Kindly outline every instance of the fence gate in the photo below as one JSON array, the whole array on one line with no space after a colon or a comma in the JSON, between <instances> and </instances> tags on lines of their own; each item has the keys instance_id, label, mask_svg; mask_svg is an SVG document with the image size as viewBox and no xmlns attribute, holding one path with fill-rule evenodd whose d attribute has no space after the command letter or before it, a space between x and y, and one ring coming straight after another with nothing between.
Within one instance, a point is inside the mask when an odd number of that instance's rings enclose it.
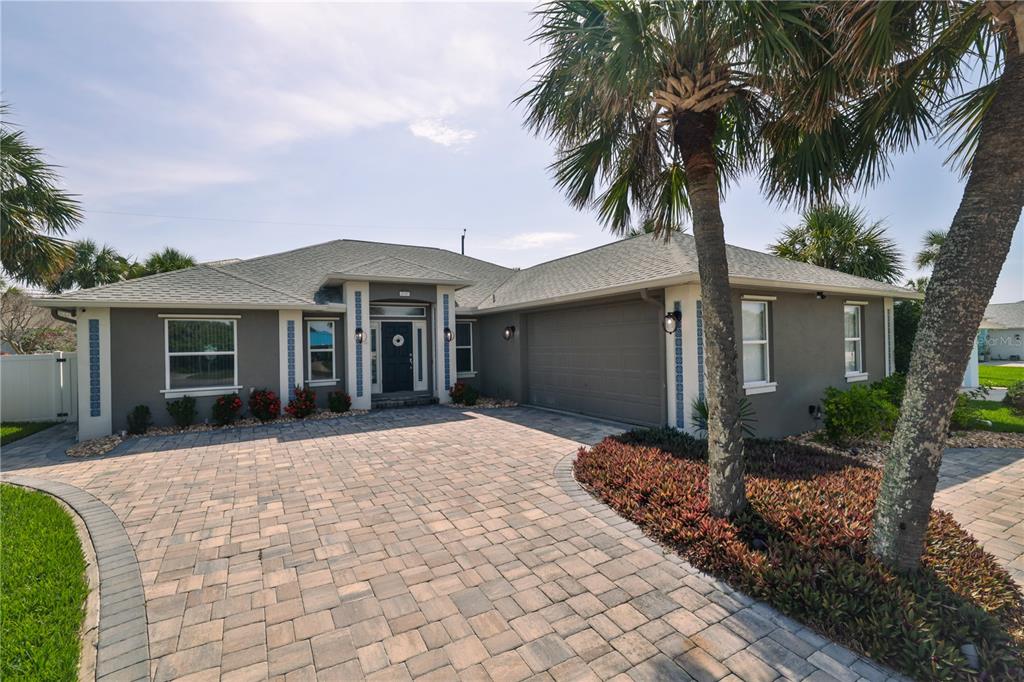
<instances>
[{"instance_id":1,"label":"fence gate","mask_svg":"<svg viewBox=\"0 0 1024 682\"><path fill-rule=\"evenodd\" d=\"M52 353L29 355L0 355L0 418L3 422L24 421L77 421L77 353L56 352Z\"/></svg>"}]
</instances>

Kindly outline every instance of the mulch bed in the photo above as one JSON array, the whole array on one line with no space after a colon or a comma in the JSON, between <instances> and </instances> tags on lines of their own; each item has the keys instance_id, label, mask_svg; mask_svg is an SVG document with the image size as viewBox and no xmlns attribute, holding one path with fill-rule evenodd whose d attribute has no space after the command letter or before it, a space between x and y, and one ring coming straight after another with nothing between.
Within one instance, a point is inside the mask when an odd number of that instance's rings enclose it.
<instances>
[{"instance_id":1,"label":"mulch bed","mask_svg":"<svg viewBox=\"0 0 1024 682\"><path fill-rule=\"evenodd\" d=\"M921 570L913 575L896 574L873 559L868 548L881 471L859 459L832 452L819 445L790 441L748 440L746 444L748 509L730 521L708 514L706 443L668 429L634 431L581 450L574 466L577 479L595 495L696 566L854 650L919 679L1018 679L1024 677L1024 598L1009 574L947 513L933 510Z\"/></svg>"}]
</instances>

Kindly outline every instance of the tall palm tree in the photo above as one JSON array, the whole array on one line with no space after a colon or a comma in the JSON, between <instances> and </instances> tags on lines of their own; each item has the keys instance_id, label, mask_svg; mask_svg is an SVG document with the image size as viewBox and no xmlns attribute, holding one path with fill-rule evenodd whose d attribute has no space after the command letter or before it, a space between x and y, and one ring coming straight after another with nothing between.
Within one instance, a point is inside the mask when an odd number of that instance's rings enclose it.
<instances>
[{"instance_id":1,"label":"tall palm tree","mask_svg":"<svg viewBox=\"0 0 1024 682\"><path fill-rule=\"evenodd\" d=\"M799 227L787 227L777 242L769 246L769 251L777 256L808 263L883 282L897 283L903 274L902 257L894 241L888 238L883 220L868 224L863 210L843 204L826 203L807 210L803 215Z\"/></svg>"},{"instance_id":2,"label":"tall palm tree","mask_svg":"<svg viewBox=\"0 0 1024 682\"><path fill-rule=\"evenodd\" d=\"M922 240L922 249L915 257L915 264L918 268L923 269L932 267L936 262L947 235L946 230L931 230L926 232Z\"/></svg>"},{"instance_id":3,"label":"tall palm tree","mask_svg":"<svg viewBox=\"0 0 1024 682\"><path fill-rule=\"evenodd\" d=\"M133 278L174 271L195 266L196 262L193 257L171 247L165 247L163 250L151 253L143 263L135 263L129 273L128 277Z\"/></svg>"},{"instance_id":4,"label":"tall palm tree","mask_svg":"<svg viewBox=\"0 0 1024 682\"><path fill-rule=\"evenodd\" d=\"M710 510L717 515L730 516L744 507L743 444L735 333L720 202L722 190L742 171L759 170L771 195L786 198L829 190L842 181L842 167L825 164L828 159L813 142L823 131L800 129L801 118L786 114L799 109L793 82L811 74L802 49L816 39L811 28L817 16L806 3L635 2L557 0L540 6L534 40L546 47L534 84L517 99L527 107L527 127L555 142L557 156L552 168L556 183L578 208L595 207L601 220L616 234L628 233L632 227L649 226L657 237L666 237L690 218L696 245L706 341ZM798 155L808 163L791 164L786 161Z\"/></svg>"},{"instance_id":5,"label":"tall palm tree","mask_svg":"<svg viewBox=\"0 0 1024 682\"><path fill-rule=\"evenodd\" d=\"M74 196L59 188L59 178L54 167L43 160L43 151L25 141L23 131L13 128L8 121L0 121L0 260L5 271L13 278L36 286L45 285L73 256L71 244L62 237L75 228L82 218L78 202ZM6 118L9 109L0 103L0 116Z\"/></svg>"},{"instance_id":6,"label":"tall palm tree","mask_svg":"<svg viewBox=\"0 0 1024 682\"><path fill-rule=\"evenodd\" d=\"M967 177L962 199L934 265L911 358L905 397L885 467L873 527L873 552L881 561L897 569L912 570L919 566L949 420L979 323L1004 262L1024 204L1024 32L1024 2L912 2L890 3L851 2L834 5L835 35L843 36L834 60L843 65L858 94L852 101L855 125L850 135L861 155L856 161L863 183L884 176L888 159L928 135L945 135L954 147L948 160Z\"/></svg>"},{"instance_id":7,"label":"tall palm tree","mask_svg":"<svg viewBox=\"0 0 1024 682\"><path fill-rule=\"evenodd\" d=\"M76 287L84 289L124 280L129 268L129 262L110 246L104 245L101 249L94 241L86 239L74 243L74 255L70 263L49 282L47 289L54 294Z\"/></svg>"}]
</instances>

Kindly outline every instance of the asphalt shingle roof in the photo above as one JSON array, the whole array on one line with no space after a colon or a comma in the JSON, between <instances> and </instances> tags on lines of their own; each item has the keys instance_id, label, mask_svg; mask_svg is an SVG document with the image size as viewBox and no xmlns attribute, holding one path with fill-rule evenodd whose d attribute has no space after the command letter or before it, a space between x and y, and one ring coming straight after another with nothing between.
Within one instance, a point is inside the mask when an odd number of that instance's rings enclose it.
<instances>
[{"instance_id":1,"label":"asphalt shingle roof","mask_svg":"<svg viewBox=\"0 0 1024 682\"><path fill-rule=\"evenodd\" d=\"M981 328L1002 328L1007 329L1024 328L1024 300L1012 303L992 304L986 307Z\"/></svg>"},{"instance_id":2,"label":"asphalt shingle roof","mask_svg":"<svg viewBox=\"0 0 1024 682\"><path fill-rule=\"evenodd\" d=\"M317 293L327 276L341 273L384 278L468 282L455 293L459 308L484 310L540 303L550 299L635 287L670 279L696 280L697 266L693 236L678 233L667 242L640 235L518 271L442 249L352 240L339 240L246 260L226 261L69 293L53 298L102 303L208 304L281 306L315 305ZM731 277L763 281L767 284L818 286L825 290L842 289L902 297L913 296L910 290L729 245L727 249Z\"/></svg>"}]
</instances>

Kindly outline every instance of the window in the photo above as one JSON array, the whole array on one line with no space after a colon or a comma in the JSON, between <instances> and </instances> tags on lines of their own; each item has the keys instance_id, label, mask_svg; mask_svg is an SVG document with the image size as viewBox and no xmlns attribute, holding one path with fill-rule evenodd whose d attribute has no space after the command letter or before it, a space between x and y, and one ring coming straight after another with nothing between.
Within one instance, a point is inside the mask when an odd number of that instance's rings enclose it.
<instances>
[{"instance_id":1,"label":"window","mask_svg":"<svg viewBox=\"0 0 1024 682\"><path fill-rule=\"evenodd\" d=\"M166 387L168 391L192 389L235 388L237 383L236 338L236 325L234 319L165 319L166 354Z\"/></svg>"},{"instance_id":2,"label":"window","mask_svg":"<svg viewBox=\"0 0 1024 682\"><path fill-rule=\"evenodd\" d=\"M845 370L847 375L859 374L863 372L862 333L862 306L846 304L844 308L844 344Z\"/></svg>"},{"instance_id":3,"label":"window","mask_svg":"<svg viewBox=\"0 0 1024 682\"><path fill-rule=\"evenodd\" d=\"M768 301L742 301L742 307L743 367L744 385L769 383L770 372L769 363L768 317Z\"/></svg>"},{"instance_id":4,"label":"window","mask_svg":"<svg viewBox=\"0 0 1024 682\"><path fill-rule=\"evenodd\" d=\"M470 373L474 372L473 361L473 324L470 322L456 322L456 365L458 374Z\"/></svg>"},{"instance_id":5,"label":"window","mask_svg":"<svg viewBox=\"0 0 1024 682\"><path fill-rule=\"evenodd\" d=\"M307 320L308 368L309 382L326 381L332 381L336 380L335 367L335 322L330 320Z\"/></svg>"},{"instance_id":6,"label":"window","mask_svg":"<svg viewBox=\"0 0 1024 682\"><path fill-rule=\"evenodd\" d=\"M374 317L425 317L425 307L419 306L378 305L370 306L370 315Z\"/></svg>"}]
</instances>

